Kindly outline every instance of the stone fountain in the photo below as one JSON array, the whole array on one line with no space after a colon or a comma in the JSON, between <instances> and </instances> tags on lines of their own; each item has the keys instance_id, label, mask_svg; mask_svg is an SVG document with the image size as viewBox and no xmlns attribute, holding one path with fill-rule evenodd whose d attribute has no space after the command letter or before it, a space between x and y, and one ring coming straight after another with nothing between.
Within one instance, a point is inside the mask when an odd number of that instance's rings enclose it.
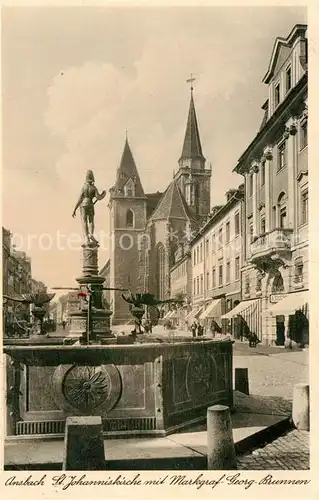
<instances>
[{"instance_id":1,"label":"stone fountain","mask_svg":"<svg viewBox=\"0 0 319 500\"><path fill-rule=\"evenodd\" d=\"M101 416L104 436L163 436L196 422L205 420L207 407L213 404L224 404L231 407L233 402L232 381L232 342L188 338L171 342L164 338L158 340L150 335L148 343L140 343L139 338L149 337L141 334L140 323L145 305L155 307L162 302L150 294L127 294L122 297L131 304L133 316L137 319L133 342L123 343L111 334L109 326L110 311L102 308L103 278L98 277L98 244L94 236L94 202L105 197L94 187L93 172L89 172L73 215L80 206L84 236L82 276L77 278L79 294L84 299L80 311L71 315L71 333L80 337L79 345L41 345L5 346L4 351L11 359L11 378L7 381L9 426L11 434L32 438L36 436L48 435L63 438L67 416Z\"/></svg>"}]
</instances>

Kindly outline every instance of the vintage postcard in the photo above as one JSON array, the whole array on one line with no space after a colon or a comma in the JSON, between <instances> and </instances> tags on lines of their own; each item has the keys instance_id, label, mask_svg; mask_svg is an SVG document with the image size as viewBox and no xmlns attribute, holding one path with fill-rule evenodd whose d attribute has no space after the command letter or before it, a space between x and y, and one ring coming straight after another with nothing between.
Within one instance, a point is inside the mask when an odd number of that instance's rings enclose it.
<instances>
[{"instance_id":1,"label":"vintage postcard","mask_svg":"<svg viewBox=\"0 0 319 500\"><path fill-rule=\"evenodd\" d=\"M165 496L259 497L316 498L319 492L315 474L315 443L314 392L309 369L310 348L316 335L316 311L311 307L310 288L314 290L316 237L314 227L310 233L311 212L316 220L314 177L309 181L309 116L308 75L316 76L316 12L313 5L290 3L215 3L42 2L37 5L13 2L1 6L2 161L2 402L3 408L1 489L4 498L111 498Z\"/></svg>"}]
</instances>

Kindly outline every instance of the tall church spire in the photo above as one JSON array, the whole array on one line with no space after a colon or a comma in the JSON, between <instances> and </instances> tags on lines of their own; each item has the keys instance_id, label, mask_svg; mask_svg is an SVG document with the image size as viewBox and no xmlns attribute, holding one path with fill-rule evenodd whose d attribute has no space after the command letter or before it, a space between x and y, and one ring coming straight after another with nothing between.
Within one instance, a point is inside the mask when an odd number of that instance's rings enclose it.
<instances>
[{"instance_id":1,"label":"tall church spire","mask_svg":"<svg viewBox=\"0 0 319 500\"><path fill-rule=\"evenodd\" d=\"M113 192L116 194L125 194L130 193L130 196L144 197L145 196L136 165L128 140L126 131L125 144L121 159L120 164L117 170L116 180L115 185L113 188Z\"/></svg>"},{"instance_id":2,"label":"tall church spire","mask_svg":"<svg viewBox=\"0 0 319 500\"><path fill-rule=\"evenodd\" d=\"M203 155L202 150L197 120L194 102L193 93L193 86L191 86L191 95L187 123L182 152L179 162L181 165L181 162L195 160L201 160L205 163L205 159ZM194 81L193 77L189 80Z\"/></svg>"}]
</instances>

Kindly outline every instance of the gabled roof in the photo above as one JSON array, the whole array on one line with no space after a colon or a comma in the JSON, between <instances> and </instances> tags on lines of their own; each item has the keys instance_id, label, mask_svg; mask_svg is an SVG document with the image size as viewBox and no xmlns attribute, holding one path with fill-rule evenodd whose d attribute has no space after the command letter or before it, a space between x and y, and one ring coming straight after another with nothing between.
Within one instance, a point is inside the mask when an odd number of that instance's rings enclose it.
<instances>
[{"instance_id":1,"label":"gabled roof","mask_svg":"<svg viewBox=\"0 0 319 500\"><path fill-rule=\"evenodd\" d=\"M165 220L174 218L177 219L191 220L195 218L191 211L187 205L186 201L177 184L175 180L173 179L162 196L152 216L151 215L151 220Z\"/></svg>"},{"instance_id":2,"label":"gabled roof","mask_svg":"<svg viewBox=\"0 0 319 500\"><path fill-rule=\"evenodd\" d=\"M122 192L124 187L131 178L135 184L135 197L143 197L145 196L134 159L127 138L126 139L120 163L120 165L117 170L116 182L112 190Z\"/></svg>"},{"instance_id":3,"label":"gabled roof","mask_svg":"<svg viewBox=\"0 0 319 500\"><path fill-rule=\"evenodd\" d=\"M273 75L274 70L277 62L280 50L282 46L287 47L292 47L293 43L298 36L304 37L307 30L307 25L303 24L296 24L290 33L287 38L279 37L276 38L271 57L269 65L267 72L262 81L267 84L269 83Z\"/></svg>"},{"instance_id":4,"label":"gabled roof","mask_svg":"<svg viewBox=\"0 0 319 500\"><path fill-rule=\"evenodd\" d=\"M154 193L150 193L146 194L147 202L146 201L147 218L151 218L150 217L154 211L157 206L159 201L161 198L163 194L164 193L157 191L159 192Z\"/></svg>"},{"instance_id":5,"label":"gabled roof","mask_svg":"<svg viewBox=\"0 0 319 500\"><path fill-rule=\"evenodd\" d=\"M188 117L181 158L179 159L198 158L204 158L202 152L201 144L198 127L197 119L196 114L193 97L193 93L191 91L191 96Z\"/></svg>"}]
</instances>

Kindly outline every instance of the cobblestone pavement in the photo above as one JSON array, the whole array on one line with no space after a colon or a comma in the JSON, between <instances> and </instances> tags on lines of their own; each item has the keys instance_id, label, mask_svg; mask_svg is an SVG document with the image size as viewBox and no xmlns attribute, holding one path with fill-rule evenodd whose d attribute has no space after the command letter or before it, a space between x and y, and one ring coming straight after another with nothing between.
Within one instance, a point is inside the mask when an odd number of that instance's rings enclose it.
<instances>
[{"instance_id":1,"label":"cobblestone pavement","mask_svg":"<svg viewBox=\"0 0 319 500\"><path fill-rule=\"evenodd\" d=\"M238 367L248 368L250 394L253 394L265 396L280 397L285 399L292 400L293 388L295 384L303 382L308 382L308 350L292 351L280 348L269 348L258 345L256 348L251 348L246 344L242 344L235 343L233 362L234 369Z\"/></svg>"},{"instance_id":2,"label":"cobblestone pavement","mask_svg":"<svg viewBox=\"0 0 319 500\"><path fill-rule=\"evenodd\" d=\"M282 436L262 448L257 449L248 454L237 457L237 466L239 470L306 470L310 468L309 451L309 432L305 431L293 430Z\"/></svg>"}]
</instances>

